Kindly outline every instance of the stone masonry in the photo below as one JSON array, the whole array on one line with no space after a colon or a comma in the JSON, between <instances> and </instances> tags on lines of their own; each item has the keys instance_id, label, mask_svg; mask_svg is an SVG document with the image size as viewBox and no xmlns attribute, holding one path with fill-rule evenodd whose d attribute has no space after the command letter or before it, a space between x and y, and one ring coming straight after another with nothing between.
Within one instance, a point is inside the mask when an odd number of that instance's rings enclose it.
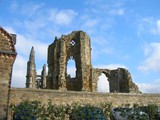
<instances>
[{"instance_id":1,"label":"stone masonry","mask_svg":"<svg viewBox=\"0 0 160 120\"><path fill-rule=\"evenodd\" d=\"M32 47L30 52L29 61L27 63L27 68L26 83L26 88L29 88L42 89L46 88L46 65L43 66L42 70L41 75L37 75L36 69L35 58L35 54L34 47Z\"/></svg>"},{"instance_id":2,"label":"stone masonry","mask_svg":"<svg viewBox=\"0 0 160 120\"><path fill-rule=\"evenodd\" d=\"M14 46L16 42L16 35L8 33L6 30L1 27L0 28L0 120L6 120L7 118L8 106L10 90L11 81L12 71L13 64L15 60L17 54Z\"/></svg>"},{"instance_id":3,"label":"stone masonry","mask_svg":"<svg viewBox=\"0 0 160 120\"><path fill-rule=\"evenodd\" d=\"M36 69L35 58L35 54L34 47L32 47L30 54L29 60L27 64L27 68L26 83L26 88L36 88Z\"/></svg>"},{"instance_id":4,"label":"stone masonry","mask_svg":"<svg viewBox=\"0 0 160 120\"><path fill-rule=\"evenodd\" d=\"M91 74L90 74L92 66L91 65L91 54L90 39L88 35L84 32L80 31L73 31L71 34L67 35L62 35L62 37L58 39L56 37L54 43L51 44L48 49L48 66L49 72L48 70L47 88L51 89L62 90L85 91L91 91ZM67 63L69 59L74 59L75 61L77 70L76 71L76 76L75 78L71 78L68 74L67 76Z\"/></svg>"},{"instance_id":5,"label":"stone masonry","mask_svg":"<svg viewBox=\"0 0 160 120\"><path fill-rule=\"evenodd\" d=\"M103 72L108 79L110 88L110 92L126 93L137 93L139 92L138 87L138 86L133 83L132 80L131 75L128 70L127 70L123 68L119 68L114 70L104 69L97 69L93 68L92 71L92 91L96 92L97 90L97 82L99 78L98 78Z\"/></svg>"},{"instance_id":6,"label":"stone masonry","mask_svg":"<svg viewBox=\"0 0 160 120\"><path fill-rule=\"evenodd\" d=\"M66 90L77 91L88 91L93 92L97 91L97 85L98 77L103 73L105 74L108 79L110 88L110 92L122 92L126 93L135 92L135 93L139 92L138 86L133 83L129 71L123 68L119 68L115 70L102 69L98 69L92 68L91 61L91 45L89 36L84 32L82 31L73 31L73 32L67 35L63 35L58 40L57 36L54 41L48 48L48 68L47 87L48 89L52 89L64 91ZM71 76L67 74L67 63L69 59L71 59L75 60L76 68L76 76L72 79Z\"/></svg>"},{"instance_id":7,"label":"stone masonry","mask_svg":"<svg viewBox=\"0 0 160 120\"><path fill-rule=\"evenodd\" d=\"M141 105L155 104L160 105L160 94L146 94L128 93L100 93L94 92L76 91L62 91L60 92L56 90L43 89L39 89L21 88L11 88L10 104L18 104L22 101L26 100L30 100L31 101L36 100L40 101L44 104L48 104L49 100L50 101L54 104L63 105L75 103L84 104L90 104L95 106L99 104L106 103L113 103L111 104L115 107L129 104L132 105L137 104L143 106Z\"/></svg>"}]
</instances>

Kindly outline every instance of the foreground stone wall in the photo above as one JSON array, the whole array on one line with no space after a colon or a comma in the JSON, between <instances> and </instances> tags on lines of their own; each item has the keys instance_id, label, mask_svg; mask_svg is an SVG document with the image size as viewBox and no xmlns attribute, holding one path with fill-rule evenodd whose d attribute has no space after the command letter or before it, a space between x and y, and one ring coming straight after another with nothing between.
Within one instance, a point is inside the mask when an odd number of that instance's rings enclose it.
<instances>
[{"instance_id":1,"label":"foreground stone wall","mask_svg":"<svg viewBox=\"0 0 160 120\"><path fill-rule=\"evenodd\" d=\"M61 92L53 90L38 89L32 90L34 89L11 88L10 100L10 104L17 104L24 100L38 100L45 104L47 104L50 100L55 104L66 104L77 103L86 104L88 103L93 105L97 105L101 103L108 103L112 102L113 106L119 106L123 104L135 104L135 103L140 105L155 104L160 105L160 94L146 94L120 93L105 93L87 92L75 92L71 91Z\"/></svg>"}]
</instances>

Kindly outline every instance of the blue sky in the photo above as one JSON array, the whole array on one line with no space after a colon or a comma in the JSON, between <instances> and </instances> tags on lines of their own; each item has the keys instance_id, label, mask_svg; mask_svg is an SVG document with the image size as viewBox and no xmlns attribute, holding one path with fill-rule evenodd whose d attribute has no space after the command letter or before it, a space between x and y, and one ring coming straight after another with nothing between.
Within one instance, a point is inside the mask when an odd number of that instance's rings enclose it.
<instances>
[{"instance_id":1,"label":"blue sky","mask_svg":"<svg viewBox=\"0 0 160 120\"><path fill-rule=\"evenodd\" d=\"M118 67L122 67L126 68L130 71L133 80L139 87L142 92L149 93L160 93L160 20L160 1L158 0L67 0L69 1L63 0L0 0L0 25L11 33L17 34L17 42L16 47L18 55L14 65L12 84L13 87L25 87L26 65L31 47L34 46L36 54L36 64L37 72L40 73L43 64L47 64L47 48L54 40L55 36L59 37L63 34L68 34L74 30L83 30L90 36L92 48L92 63L93 67L114 69Z\"/></svg>"}]
</instances>

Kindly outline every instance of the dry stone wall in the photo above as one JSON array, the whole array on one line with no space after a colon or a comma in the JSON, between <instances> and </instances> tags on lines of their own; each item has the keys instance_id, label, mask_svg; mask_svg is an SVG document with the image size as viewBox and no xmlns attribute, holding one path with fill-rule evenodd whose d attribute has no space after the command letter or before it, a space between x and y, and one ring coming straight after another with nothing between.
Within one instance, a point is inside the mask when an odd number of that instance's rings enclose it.
<instances>
[{"instance_id":1,"label":"dry stone wall","mask_svg":"<svg viewBox=\"0 0 160 120\"><path fill-rule=\"evenodd\" d=\"M25 100L36 100L40 101L44 104L46 104L50 101L54 104L60 105L65 104L79 103L82 104L91 104L96 106L97 105L101 103L112 103L114 107L115 106L119 106L123 104L131 104L131 105L135 104L135 103L140 105L155 104L160 105L160 94L144 94L126 93L106 93L88 92L74 92L72 91L60 92L56 90L51 90L39 89L41 90L35 89L27 89L13 88L11 89L10 100L10 104L17 104Z\"/></svg>"}]
</instances>

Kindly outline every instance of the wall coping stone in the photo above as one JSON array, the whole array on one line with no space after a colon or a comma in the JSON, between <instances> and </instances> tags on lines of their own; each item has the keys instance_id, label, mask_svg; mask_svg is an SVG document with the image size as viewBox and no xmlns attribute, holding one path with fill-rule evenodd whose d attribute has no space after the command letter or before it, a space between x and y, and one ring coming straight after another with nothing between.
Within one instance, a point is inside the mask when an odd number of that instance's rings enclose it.
<instances>
[{"instance_id":1,"label":"wall coping stone","mask_svg":"<svg viewBox=\"0 0 160 120\"><path fill-rule=\"evenodd\" d=\"M100 93L94 92L78 91L61 91L57 90L45 89L40 89L24 88L13 88L12 86L11 91L16 91L31 92L46 93L54 93L63 94L67 94L72 95L70 94L75 95L94 95L101 96L105 96L109 95L107 96L113 96L111 95L116 96L114 95L123 96L143 96L150 97L148 96L153 97L160 97L160 93Z\"/></svg>"}]
</instances>

